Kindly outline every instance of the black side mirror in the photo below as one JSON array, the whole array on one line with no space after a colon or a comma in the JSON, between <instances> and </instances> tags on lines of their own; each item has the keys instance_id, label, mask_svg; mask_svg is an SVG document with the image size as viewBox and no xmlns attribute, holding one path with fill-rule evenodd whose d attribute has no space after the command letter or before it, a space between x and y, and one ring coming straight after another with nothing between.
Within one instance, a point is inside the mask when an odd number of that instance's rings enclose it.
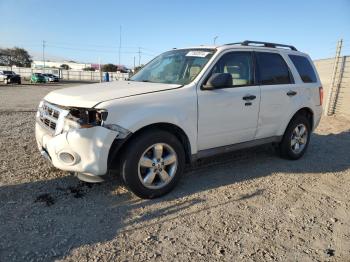
<instances>
[{"instance_id":1,"label":"black side mirror","mask_svg":"<svg viewBox=\"0 0 350 262\"><path fill-rule=\"evenodd\" d=\"M210 90L218 88L228 87L232 86L232 75L229 73L214 73L208 80L206 84L204 86L203 84L203 89L208 90Z\"/></svg>"}]
</instances>

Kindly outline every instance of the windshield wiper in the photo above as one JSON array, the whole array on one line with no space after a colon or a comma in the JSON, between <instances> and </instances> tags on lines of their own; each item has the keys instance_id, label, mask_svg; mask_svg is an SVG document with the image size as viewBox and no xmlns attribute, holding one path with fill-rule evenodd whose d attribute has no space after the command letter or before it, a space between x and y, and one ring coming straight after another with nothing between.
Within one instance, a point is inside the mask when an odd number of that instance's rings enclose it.
<instances>
[{"instance_id":1,"label":"windshield wiper","mask_svg":"<svg viewBox=\"0 0 350 262\"><path fill-rule=\"evenodd\" d=\"M126 81L130 81L141 82L152 82L146 79L142 80L137 80L129 79Z\"/></svg>"}]
</instances>

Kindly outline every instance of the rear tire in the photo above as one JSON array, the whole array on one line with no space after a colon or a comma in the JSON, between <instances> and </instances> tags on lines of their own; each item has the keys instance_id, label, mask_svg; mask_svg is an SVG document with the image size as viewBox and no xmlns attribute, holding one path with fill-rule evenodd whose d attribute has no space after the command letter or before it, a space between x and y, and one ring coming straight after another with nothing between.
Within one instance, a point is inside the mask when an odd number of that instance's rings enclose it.
<instances>
[{"instance_id":1,"label":"rear tire","mask_svg":"<svg viewBox=\"0 0 350 262\"><path fill-rule=\"evenodd\" d=\"M168 132L160 130L150 130L134 138L128 143L126 151L122 154L121 169L120 173L123 180L127 187L136 195L141 198L149 199L159 197L171 191L181 178L184 169L185 161L185 154L183 146L179 140L172 134Z\"/></svg>"},{"instance_id":2,"label":"rear tire","mask_svg":"<svg viewBox=\"0 0 350 262\"><path fill-rule=\"evenodd\" d=\"M292 160L296 160L302 157L306 151L310 140L311 128L308 118L304 115L301 114L294 117L290 122L286 130L282 140L279 146L280 153L281 157Z\"/></svg>"}]
</instances>

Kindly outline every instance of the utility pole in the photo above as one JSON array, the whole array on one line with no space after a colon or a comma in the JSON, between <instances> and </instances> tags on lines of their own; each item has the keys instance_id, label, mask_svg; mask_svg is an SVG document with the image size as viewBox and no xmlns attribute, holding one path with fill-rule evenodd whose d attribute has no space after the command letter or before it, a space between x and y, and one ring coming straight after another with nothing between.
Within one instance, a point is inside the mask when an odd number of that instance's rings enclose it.
<instances>
[{"instance_id":1,"label":"utility pole","mask_svg":"<svg viewBox=\"0 0 350 262\"><path fill-rule=\"evenodd\" d=\"M101 61L100 57L98 58L99 64L99 68L100 80L100 84L102 82L102 78L101 65Z\"/></svg>"},{"instance_id":2,"label":"utility pole","mask_svg":"<svg viewBox=\"0 0 350 262\"><path fill-rule=\"evenodd\" d=\"M42 42L42 51L43 65L43 73L45 73L45 45L46 43L44 39Z\"/></svg>"},{"instance_id":3,"label":"utility pole","mask_svg":"<svg viewBox=\"0 0 350 262\"><path fill-rule=\"evenodd\" d=\"M215 45L216 44L216 40L218 37L219 36L215 36L213 39L213 44Z\"/></svg>"},{"instance_id":4,"label":"utility pole","mask_svg":"<svg viewBox=\"0 0 350 262\"><path fill-rule=\"evenodd\" d=\"M135 61L136 57L134 55L134 67L133 67L135 70Z\"/></svg>"},{"instance_id":5,"label":"utility pole","mask_svg":"<svg viewBox=\"0 0 350 262\"><path fill-rule=\"evenodd\" d=\"M333 72L332 75L331 84L329 88L327 99L325 107L324 113L326 116L334 114L334 110L336 99L333 98L337 97L338 87L338 85L336 85L336 79L338 68L341 51L342 47L343 41L344 40L340 39L337 44L335 57L334 60Z\"/></svg>"},{"instance_id":6,"label":"utility pole","mask_svg":"<svg viewBox=\"0 0 350 262\"><path fill-rule=\"evenodd\" d=\"M139 67L141 64L141 49L139 46L139 52L138 50L139 58Z\"/></svg>"},{"instance_id":7,"label":"utility pole","mask_svg":"<svg viewBox=\"0 0 350 262\"><path fill-rule=\"evenodd\" d=\"M119 61L118 62L120 66L121 64L121 51L122 37L121 35L122 31L122 26L120 26L120 30L119 45Z\"/></svg>"}]
</instances>

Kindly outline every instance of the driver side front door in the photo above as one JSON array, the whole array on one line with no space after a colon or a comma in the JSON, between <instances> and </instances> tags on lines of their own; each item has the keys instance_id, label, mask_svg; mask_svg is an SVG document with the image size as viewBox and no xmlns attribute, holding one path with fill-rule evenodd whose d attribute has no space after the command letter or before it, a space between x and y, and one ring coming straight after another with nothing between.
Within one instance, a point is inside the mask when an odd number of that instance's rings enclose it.
<instances>
[{"instance_id":1,"label":"driver side front door","mask_svg":"<svg viewBox=\"0 0 350 262\"><path fill-rule=\"evenodd\" d=\"M210 90L203 90L202 88L198 90L198 151L249 141L254 139L257 128L260 100L260 87L255 84L254 69L254 61L252 52L246 51L233 51L223 54L213 67L206 79L207 79L214 73L230 73L233 79L231 86L227 87Z\"/></svg>"}]
</instances>

